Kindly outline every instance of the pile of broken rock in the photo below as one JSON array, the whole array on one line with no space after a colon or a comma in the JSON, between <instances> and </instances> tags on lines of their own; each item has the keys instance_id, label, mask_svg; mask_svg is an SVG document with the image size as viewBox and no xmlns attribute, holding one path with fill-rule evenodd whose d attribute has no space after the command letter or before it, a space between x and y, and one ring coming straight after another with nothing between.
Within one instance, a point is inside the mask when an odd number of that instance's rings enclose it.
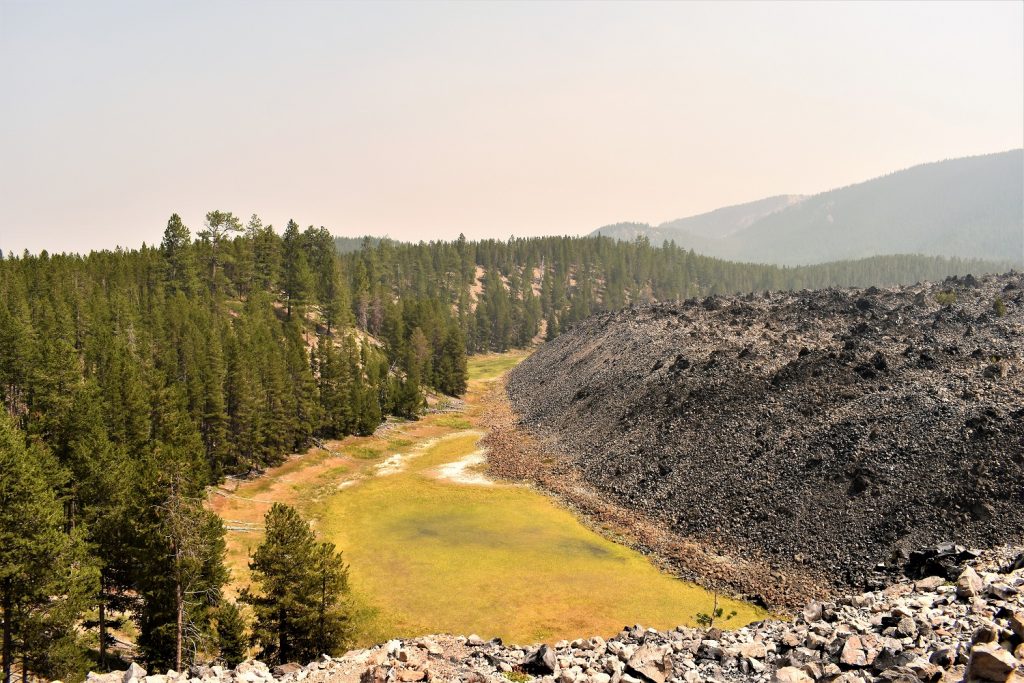
<instances>
[{"instance_id":1,"label":"pile of broken rock","mask_svg":"<svg viewBox=\"0 0 1024 683\"><path fill-rule=\"evenodd\" d=\"M477 637L433 636L394 641L334 658L325 656L309 665L286 664L272 669L257 661L245 662L232 671L216 667L195 667L186 674L148 676L135 665L125 673L90 674L89 683L388 683L394 681L460 681L484 683L535 680L545 683L697 683L703 681L878 683L944 683L961 680L1024 683L1024 552L1004 550L986 554L946 575L902 580L882 589L827 602L811 603L791 621L770 620L734 630L678 628L666 632L633 626L606 640L600 637L523 648Z\"/></svg>"}]
</instances>

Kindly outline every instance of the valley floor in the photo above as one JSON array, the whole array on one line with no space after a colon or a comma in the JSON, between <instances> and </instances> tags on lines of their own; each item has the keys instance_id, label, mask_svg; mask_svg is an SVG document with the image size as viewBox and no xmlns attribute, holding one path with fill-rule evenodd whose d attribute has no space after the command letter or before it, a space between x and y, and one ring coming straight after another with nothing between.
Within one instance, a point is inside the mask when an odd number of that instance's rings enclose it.
<instances>
[{"instance_id":1,"label":"valley floor","mask_svg":"<svg viewBox=\"0 0 1024 683\"><path fill-rule=\"evenodd\" d=\"M359 645L430 633L473 633L520 642L550 641L615 632L625 624L639 622L661 628L695 624L696 613L712 611L713 594L659 570L646 557L587 526L553 498L529 486L488 476L482 442L486 437L503 374L525 356L522 352L471 358L469 391L463 402L453 402L415 422L388 422L373 436L330 441L252 480L231 480L211 493L210 506L225 520L233 592L248 584L248 555L262 540L262 517L273 502L289 503L313 520L319 536L336 544L349 564ZM737 627L765 617L765 612L745 603L722 598L720 604L726 614L736 611L728 625Z\"/></svg>"}]
</instances>

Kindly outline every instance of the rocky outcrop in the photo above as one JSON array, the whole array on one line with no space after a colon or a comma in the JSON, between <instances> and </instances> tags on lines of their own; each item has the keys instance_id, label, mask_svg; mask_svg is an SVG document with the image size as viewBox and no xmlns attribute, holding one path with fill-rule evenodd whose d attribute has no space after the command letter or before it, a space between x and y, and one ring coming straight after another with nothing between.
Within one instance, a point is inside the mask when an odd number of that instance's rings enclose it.
<instances>
[{"instance_id":1,"label":"rocky outcrop","mask_svg":"<svg viewBox=\"0 0 1024 683\"><path fill-rule=\"evenodd\" d=\"M798 569L839 585L870 588L903 569L909 550L949 539L978 548L1021 541L1024 530L1024 277L1013 273L1003 276L969 277L890 290L874 288L720 297L641 307L593 317L543 346L510 373L506 389L523 427L556 448L591 489L680 536L744 559L759 560L772 569Z\"/></svg>"},{"instance_id":2,"label":"rocky outcrop","mask_svg":"<svg viewBox=\"0 0 1024 683\"><path fill-rule=\"evenodd\" d=\"M1006 550L988 553L960 571L979 589L971 596L943 577L905 578L882 589L808 605L791 621L767 621L735 630L678 628L668 632L629 626L608 640L598 637L522 647L476 637L430 636L389 642L373 648L353 651L335 659L327 656L305 666L289 664L271 668L258 661L245 662L232 671L217 667L193 667L190 672L151 676L136 666L129 671L90 675L88 683L380 683L420 681L462 681L482 683L535 680L547 683L698 683L706 681L869 683L950 683L961 680L1024 683L1024 552Z\"/></svg>"}]
</instances>

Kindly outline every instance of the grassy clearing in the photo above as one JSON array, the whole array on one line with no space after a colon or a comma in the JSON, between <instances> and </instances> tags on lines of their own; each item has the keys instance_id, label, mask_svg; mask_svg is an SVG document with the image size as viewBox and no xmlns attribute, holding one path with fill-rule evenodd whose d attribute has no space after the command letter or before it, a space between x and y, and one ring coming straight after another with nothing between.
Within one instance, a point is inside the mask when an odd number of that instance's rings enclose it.
<instances>
[{"instance_id":1,"label":"grassy clearing","mask_svg":"<svg viewBox=\"0 0 1024 683\"><path fill-rule=\"evenodd\" d=\"M676 580L657 570L646 558L591 531L551 499L527 487L506 485L475 486L436 479L436 467L464 458L479 448L480 431L473 431L480 406L475 403L488 384L526 356L522 352L471 358L467 410L461 415L433 415L416 422L403 423L379 437L359 437L326 444L327 449L290 460L258 481L242 482L230 496L212 496L211 505L226 521L255 524L254 530L228 532L228 557L235 589L246 584L248 555L262 539L262 517L273 499L292 504L312 519L319 535L341 548L350 567L360 644L431 632L475 633L522 642L614 633L625 624L640 623L661 628L694 623L697 612L711 612L713 596L700 588ZM739 612L727 625L737 627L766 615L750 606L723 598L720 607ZM377 465L394 454L411 454L394 474L378 475Z\"/></svg>"},{"instance_id":2,"label":"grassy clearing","mask_svg":"<svg viewBox=\"0 0 1024 683\"><path fill-rule=\"evenodd\" d=\"M377 608L363 625L363 642L373 642L400 634L409 635L433 632L475 632L485 637L498 636L518 643L615 632L625 624L639 623L661 627L694 623L697 611L711 612L713 597L703 589L675 580L655 569L646 558L585 528L573 515L529 488L503 485L486 487L443 483L431 478L430 469L476 451L479 433L443 439L407 465L402 473L373 479L324 501L313 510L320 520L319 531L344 549L359 601ZM720 606L739 613L729 624L741 625L763 616L748 605L723 599Z\"/></svg>"},{"instance_id":3,"label":"grassy clearing","mask_svg":"<svg viewBox=\"0 0 1024 683\"><path fill-rule=\"evenodd\" d=\"M476 356L471 357L469 363L469 381L476 381L496 379L524 359L529 353L524 351L513 351L507 353Z\"/></svg>"},{"instance_id":4,"label":"grassy clearing","mask_svg":"<svg viewBox=\"0 0 1024 683\"><path fill-rule=\"evenodd\" d=\"M365 446L351 446L346 448L346 451L355 457L366 460L372 460L379 459L383 451L377 449Z\"/></svg>"},{"instance_id":5,"label":"grassy clearing","mask_svg":"<svg viewBox=\"0 0 1024 683\"><path fill-rule=\"evenodd\" d=\"M468 420L460 416L448 415L444 415L435 419L435 424L457 430L464 430L472 428L473 424Z\"/></svg>"}]
</instances>

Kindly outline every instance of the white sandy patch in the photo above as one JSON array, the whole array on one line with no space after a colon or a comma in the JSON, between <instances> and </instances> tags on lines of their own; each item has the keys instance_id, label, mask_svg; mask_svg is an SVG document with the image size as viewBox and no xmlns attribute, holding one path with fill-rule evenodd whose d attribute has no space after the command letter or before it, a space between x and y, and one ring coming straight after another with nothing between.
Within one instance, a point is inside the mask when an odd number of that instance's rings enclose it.
<instances>
[{"instance_id":1,"label":"white sandy patch","mask_svg":"<svg viewBox=\"0 0 1024 683\"><path fill-rule=\"evenodd\" d=\"M337 489L340 490L350 487L356 483L356 479L350 479L341 482L337 485Z\"/></svg>"},{"instance_id":2,"label":"white sandy patch","mask_svg":"<svg viewBox=\"0 0 1024 683\"><path fill-rule=\"evenodd\" d=\"M421 455L441 441L464 436L468 434L482 434L475 430L463 430L439 437L429 439L417 445L411 450L405 453L396 453L377 465L375 469L375 475L382 476L395 474L404 470L409 461Z\"/></svg>"},{"instance_id":3,"label":"white sandy patch","mask_svg":"<svg viewBox=\"0 0 1024 683\"><path fill-rule=\"evenodd\" d=\"M376 466L376 475L386 475L395 474L403 470L405 461L410 457L410 454L403 454L399 453L391 456Z\"/></svg>"},{"instance_id":4,"label":"white sandy patch","mask_svg":"<svg viewBox=\"0 0 1024 683\"><path fill-rule=\"evenodd\" d=\"M404 470L407 461L421 454L439 441L436 437L425 441L415 446L412 451L405 453L396 453L377 465L375 469L375 474L379 476L389 475L398 473Z\"/></svg>"},{"instance_id":5,"label":"white sandy patch","mask_svg":"<svg viewBox=\"0 0 1024 683\"><path fill-rule=\"evenodd\" d=\"M478 450L458 460L443 465L436 468L436 478L462 484L486 486L494 485L494 481L475 469L485 463L486 455L485 450Z\"/></svg>"}]
</instances>

